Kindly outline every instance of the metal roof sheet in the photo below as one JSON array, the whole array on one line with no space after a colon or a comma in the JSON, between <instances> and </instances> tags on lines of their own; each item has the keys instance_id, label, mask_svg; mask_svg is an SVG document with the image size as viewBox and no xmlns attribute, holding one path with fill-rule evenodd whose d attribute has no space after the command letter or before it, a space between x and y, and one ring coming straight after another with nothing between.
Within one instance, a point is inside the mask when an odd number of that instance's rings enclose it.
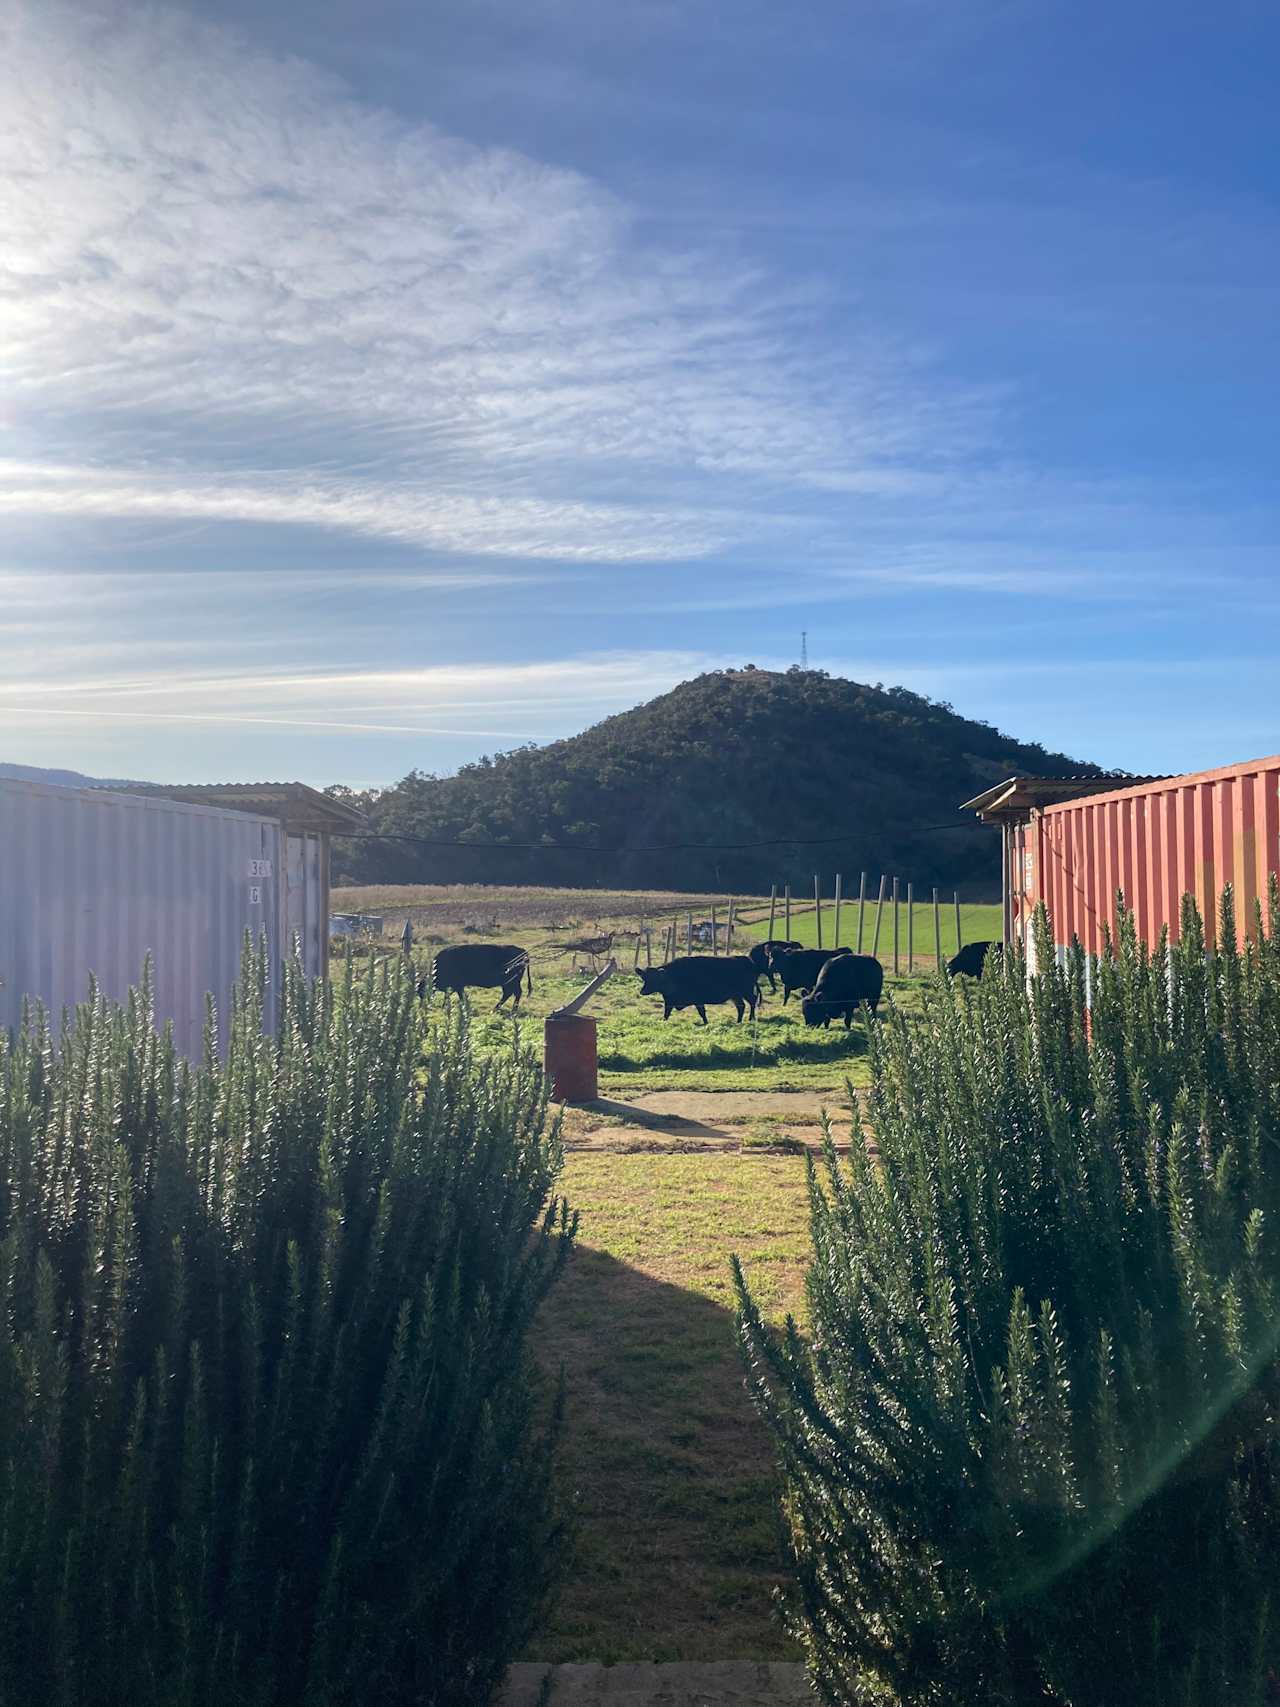
<instances>
[{"instance_id":1,"label":"metal roof sheet","mask_svg":"<svg viewBox=\"0 0 1280 1707\"><path fill-rule=\"evenodd\" d=\"M1146 784L1161 779L1121 773L1110 773L1102 775L1054 777L1010 776L957 808L961 811L973 811L983 818L1029 813L1034 807L1044 807L1080 797Z\"/></svg>"},{"instance_id":2,"label":"metal roof sheet","mask_svg":"<svg viewBox=\"0 0 1280 1707\"><path fill-rule=\"evenodd\" d=\"M231 810L251 811L280 819L296 830L336 833L365 827L366 819L362 812L308 785L296 781L198 784L131 784L128 793L166 797L175 800L214 805Z\"/></svg>"}]
</instances>

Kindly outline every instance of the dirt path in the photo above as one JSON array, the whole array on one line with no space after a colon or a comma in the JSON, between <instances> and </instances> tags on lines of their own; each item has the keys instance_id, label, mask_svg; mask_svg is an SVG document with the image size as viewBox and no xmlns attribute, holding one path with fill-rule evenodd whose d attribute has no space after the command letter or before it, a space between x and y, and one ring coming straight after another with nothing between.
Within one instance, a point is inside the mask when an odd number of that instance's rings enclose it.
<instances>
[{"instance_id":1,"label":"dirt path","mask_svg":"<svg viewBox=\"0 0 1280 1707\"><path fill-rule=\"evenodd\" d=\"M566 1148L632 1152L642 1150L767 1150L771 1148L821 1147L823 1113L828 1114L837 1149L848 1149L852 1115L845 1091L687 1091L665 1090L601 1099L566 1112Z\"/></svg>"}]
</instances>

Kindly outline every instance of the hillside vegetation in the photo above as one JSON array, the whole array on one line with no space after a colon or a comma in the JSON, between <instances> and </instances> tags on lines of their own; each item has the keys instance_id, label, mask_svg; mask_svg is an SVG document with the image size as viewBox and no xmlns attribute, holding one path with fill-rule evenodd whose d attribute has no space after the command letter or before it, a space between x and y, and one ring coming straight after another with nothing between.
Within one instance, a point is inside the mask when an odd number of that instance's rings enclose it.
<instances>
[{"instance_id":1,"label":"hillside vegetation","mask_svg":"<svg viewBox=\"0 0 1280 1707\"><path fill-rule=\"evenodd\" d=\"M778 673L746 668L706 674L566 740L482 758L446 778L415 771L388 790L356 797L376 829L463 847L390 841L339 842L335 858L338 879L364 883L479 882L766 892L772 882L811 885L814 871L887 871L974 894L991 892L1000 879L997 837L956 813L957 805L1007 773L1100 774L1098 768L1011 738L906 689L868 686L813 670ZM765 848L674 847L670 844L756 843L794 838ZM822 848L795 845L834 837L840 840ZM491 842L533 846L485 848Z\"/></svg>"}]
</instances>

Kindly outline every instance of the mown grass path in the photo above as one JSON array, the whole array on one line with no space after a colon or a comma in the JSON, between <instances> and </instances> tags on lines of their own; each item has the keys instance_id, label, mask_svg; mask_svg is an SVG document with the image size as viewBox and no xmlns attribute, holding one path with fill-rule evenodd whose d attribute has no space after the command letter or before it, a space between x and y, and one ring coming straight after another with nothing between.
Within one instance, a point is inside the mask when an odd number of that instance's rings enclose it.
<instances>
[{"instance_id":1,"label":"mown grass path","mask_svg":"<svg viewBox=\"0 0 1280 1707\"><path fill-rule=\"evenodd\" d=\"M708 916L707 898L607 895L589 892L444 890L427 906L420 891L350 894L345 906L413 910L420 966L441 941L509 941L531 950L534 985L518 1018L492 1012L497 991L475 991L470 1005L474 1035L482 1051L508 1050L516 1034L540 1051L544 1017L583 987L565 943L614 927L622 970L595 997L602 1105L571 1112L565 1135L583 1145L568 1154L561 1188L581 1214L580 1244L539 1318L538 1355L549 1376L563 1364L568 1378L568 1424L561 1476L577 1514L577 1547L559 1609L525 1657L546 1662L789 1660L796 1657L771 1609L784 1555L771 1447L744 1390L732 1319L729 1257L739 1253L770 1320L803 1314L809 1242L804 1158L777 1150L814 1142L813 1105L825 1102L845 1139L852 1135L843 1089L868 1079L864 1024L824 1031L804 1027L798 1001L768 996L756 1024L735 1025L730 1008L711 1008L706 1029L689 1010L663 1022L659 1000L641 998L631 968L640 913L660 927L680 908ZM919 1008L932 955L932 911L916 908L921 976L886 979L886 998L909 1011ZM962 922L966 941L998 934L999 908L967 907ZM767 901L737 936L739 950L766 933ZM811 910L792 912L792 935L812 943L817 929ZM841 939L856 942L856 907L842 909ZM892 936L886 909L879 955L889 970ZM388 938L375 952L393 953L398 918L389 912ZM952 951L955 923L944 908L944 955ZM637 1102L667 1092L661 1110ZM863 947L872 946L869 909ZM899 937L905 970L905 919ZM647 952L661 954L656 932Z\"/></svg>"},{"instance_id":2,"label":"mown grass path","mask_svg":"<svg viewBox=\"0 0 1280 1707\"><path fill-rule=\"evenodd\" d=\"M744 1389L733 1324L729 1256L737 1251L771 1319L804 1314L804 1276L808 1251L805 1163L796 1157L748 1154L581 1154L568 1157L562 1187L582 1215L578 1250L540 1317L539 1358L549 1374L563 1364L568 1376L568 1427L562 1474L578 1515L577 1552L552 1625L532 1644L528 1658L544 1660L790 1659L797 1657L770 1609L783 1562L772 1451Z\"/></svg>"}]
</instances>

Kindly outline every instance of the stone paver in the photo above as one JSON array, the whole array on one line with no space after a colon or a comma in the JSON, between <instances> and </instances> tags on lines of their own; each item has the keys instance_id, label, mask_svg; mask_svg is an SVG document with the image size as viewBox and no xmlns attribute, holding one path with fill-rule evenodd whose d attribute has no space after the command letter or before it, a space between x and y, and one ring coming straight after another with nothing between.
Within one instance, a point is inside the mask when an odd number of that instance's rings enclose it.
<instances>
[{"instance_id":1,"label":"stone paver","mask_svg":"<svg viewBox=\"0 0 1280 1707\"><path fill-rule=\"evenodd\" d=\"M742 1661L713 1662L623 1663L608 1666L597 1663L560 1664L520 1663L512 1666L496 1701L499 1707L585 1707L803 1707L813 1701L802 1665L793 1663Z\"/></svg>"}]
</instances>

